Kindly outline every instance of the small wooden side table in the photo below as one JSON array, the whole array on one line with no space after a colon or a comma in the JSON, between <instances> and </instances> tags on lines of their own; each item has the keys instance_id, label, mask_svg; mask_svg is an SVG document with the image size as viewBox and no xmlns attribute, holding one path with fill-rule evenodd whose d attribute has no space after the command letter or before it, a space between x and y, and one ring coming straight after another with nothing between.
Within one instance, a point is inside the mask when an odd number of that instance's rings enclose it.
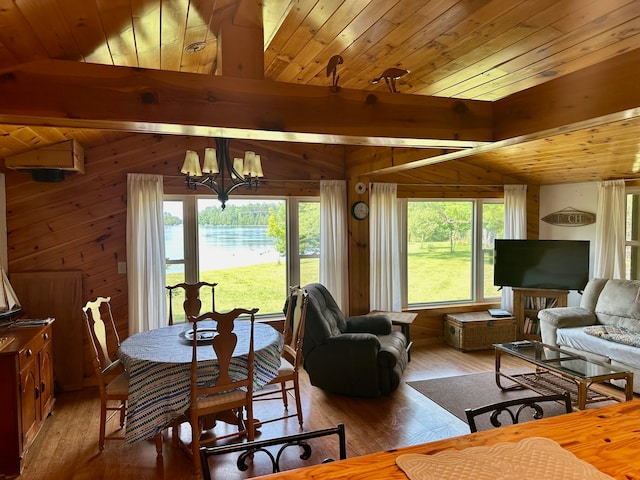
<instances>
[{"instance_id":1,"label":"small wooden side table","mask_svg":"<svg viewBox=\"0 0 640 480\"><path fill-rule=\"evenodd\" d=\"M369 312L373 314L384 314L389 317L393 325L399 326L407 341L407 346L406 348L409 362L411 359L410 351L412 344L410 333L410 326L417 317L418 314L413 312L404 312L382 311L376 310Z\"/></svg>"}]
</instances>

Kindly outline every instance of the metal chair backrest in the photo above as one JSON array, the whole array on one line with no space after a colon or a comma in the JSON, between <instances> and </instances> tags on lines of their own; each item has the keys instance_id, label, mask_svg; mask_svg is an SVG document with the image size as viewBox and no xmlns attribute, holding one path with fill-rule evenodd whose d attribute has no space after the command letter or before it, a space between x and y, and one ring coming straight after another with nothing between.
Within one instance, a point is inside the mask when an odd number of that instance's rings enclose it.
<instances>
[{"instance_id":1,"label":"metal chair backrest","mask_svg":"<svg viewBox=\"0 0 640 480\"><path fill-rule=\"evenodd\" d=\"M200 294L201 287L206 286L211 288L211 311L215 311L215 288L218 283L200 282L195 283L181 283L171 286L164 287L168 290L169 300L169 314L168 325L173 325L174 321L173 306L173 297L177 293L173 291L177 289L183 289L184 297L183 307L185 315L185 321L188 321L189 317L197 317L200 313L202 305Z\"/></svg>"},{"instance_id":2,"label":"metal chair backrest","mask_svg":"<svg viewBox=\"0 0 640 480\"><path fill-rule=\"evenodd\" d=\"M506 418L513 424L519 423L521 414L525 411L533 414L531 418L536 419L543 418L544 414L543 408L540 404L552 402L559 402L564 403L566 413L572 413L571 398L568 392L561 394L537 396L513 399L476 408L469 408L465 410L466 415L471 433L477 432L476 418L481 415L486 414L490 412L489 419L492 426L497 427L502 426L501 418Z\"/></svg>"},{"instance_id":3,"label":"metal chair backrest","mask_svg":"<svg viewBox=\"0 0 640 480\"><path fill-rule=\"evenodd\" d=\"M243 452L237 460L236 465L239 470L244 471L248 470L247 459L254 459L254 454L258 452L264 452L271 461L273 474L281 471L280 460L285 449L291 446L300 446L305 452L299 457L304 460L311 458L312 449L306 440L332 435L337 435L339 444L339 459L346 459L346 439L345 428L343 424L338 424L337 426L325 429L296 434L265 440L254 441L237 444L200 448L200 455L204 480L211 480L211 475L208 464L208 457L237 452ZM280 445L277 455L273 455L266 447ZM324 458L321 463L335 461L331 458Z\"/></svg>"}]
</instances>

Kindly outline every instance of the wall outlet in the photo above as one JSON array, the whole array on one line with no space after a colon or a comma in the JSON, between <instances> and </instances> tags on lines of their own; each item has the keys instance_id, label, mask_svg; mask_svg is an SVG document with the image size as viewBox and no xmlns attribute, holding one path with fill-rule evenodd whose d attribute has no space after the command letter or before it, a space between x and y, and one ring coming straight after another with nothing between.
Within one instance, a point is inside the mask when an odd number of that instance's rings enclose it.
<instances>
[{"instance_id":1,"label":"wall outlet","mask_svg":"<svg viewBox=\"0 0 640 480\"><path fill-rule=\"evenodd\" d=\"M117 264L118 270L118 274L126 274L126 262L118 262Z\"/></svg>"}]
</instances>

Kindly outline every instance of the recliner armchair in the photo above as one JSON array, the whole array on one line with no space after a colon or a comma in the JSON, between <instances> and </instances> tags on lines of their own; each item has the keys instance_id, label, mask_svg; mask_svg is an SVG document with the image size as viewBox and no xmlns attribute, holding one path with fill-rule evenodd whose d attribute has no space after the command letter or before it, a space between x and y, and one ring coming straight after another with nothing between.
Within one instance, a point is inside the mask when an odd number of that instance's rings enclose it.
<instances>
[{"instance_id":1,"label":"recliner armchair","mask_svg":"<svg viewBox=\"0 0 640 480\"><path fill-rule=\"evenodd\" d=\"M398 387L408 359L405 336L399 331L393 331L391 322L387 315L371 314L346 318L327 289L322 284L313 283L304 287L309 296L303 346L304 367L308 373L312 385L331 392L354 396L371 397L390 394Z\"/></svg>"}]
</instances>

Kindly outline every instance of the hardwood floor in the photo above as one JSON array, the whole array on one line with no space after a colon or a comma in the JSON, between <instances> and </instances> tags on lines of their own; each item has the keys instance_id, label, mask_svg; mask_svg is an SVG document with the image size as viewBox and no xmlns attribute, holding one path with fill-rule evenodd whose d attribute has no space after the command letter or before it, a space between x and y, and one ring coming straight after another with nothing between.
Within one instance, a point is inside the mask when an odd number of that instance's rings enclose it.
<instances>
[{"instance_id":1,"label":"hardwood floor","mask_svg":"<svg viewBox=\"0 0 640 480\"><path fill-rule=\"evenodd\" d=\"M493 351L463 353L444 345L427 345L413 347L412 357L400 386L391 396L372 399L354 398L330 394L310 385L304 372L301 380L305 431L329 427L344 422L346 429L348 457L460 435L468 432L468 426L439 407L408 385L406 381L452 376L476 372L493 371ZM98 439L99 400L97 390L86 389L82 391L58 394L53 415L48 419L30 451L21 480L52 479L132 479L172 479L191 478L191 463L184 452L173 446L169 434L164 434L163 457L157 457L153 440L126 446L122 440L108 441L103 452L99 453L97 445ZM256 454L248 472L239 472L235 465L235 456L227 455L211 461L212 478L227 479L246 478L270 473L270 462ZM263 425L257 439L265 439L299 432L297 418ZM320 460L326 457L337 458L337 443L333 436L314 443L314 456ZM274 417L282 411L282 402L257 402L254 408L256 419ZM287 453L283 462L287 469L308 464L299 460L299 451L295 448L289 448L296 451L291 454ZM185 424L182 433L190 430Z\"/></svg>"}]
</instances>

